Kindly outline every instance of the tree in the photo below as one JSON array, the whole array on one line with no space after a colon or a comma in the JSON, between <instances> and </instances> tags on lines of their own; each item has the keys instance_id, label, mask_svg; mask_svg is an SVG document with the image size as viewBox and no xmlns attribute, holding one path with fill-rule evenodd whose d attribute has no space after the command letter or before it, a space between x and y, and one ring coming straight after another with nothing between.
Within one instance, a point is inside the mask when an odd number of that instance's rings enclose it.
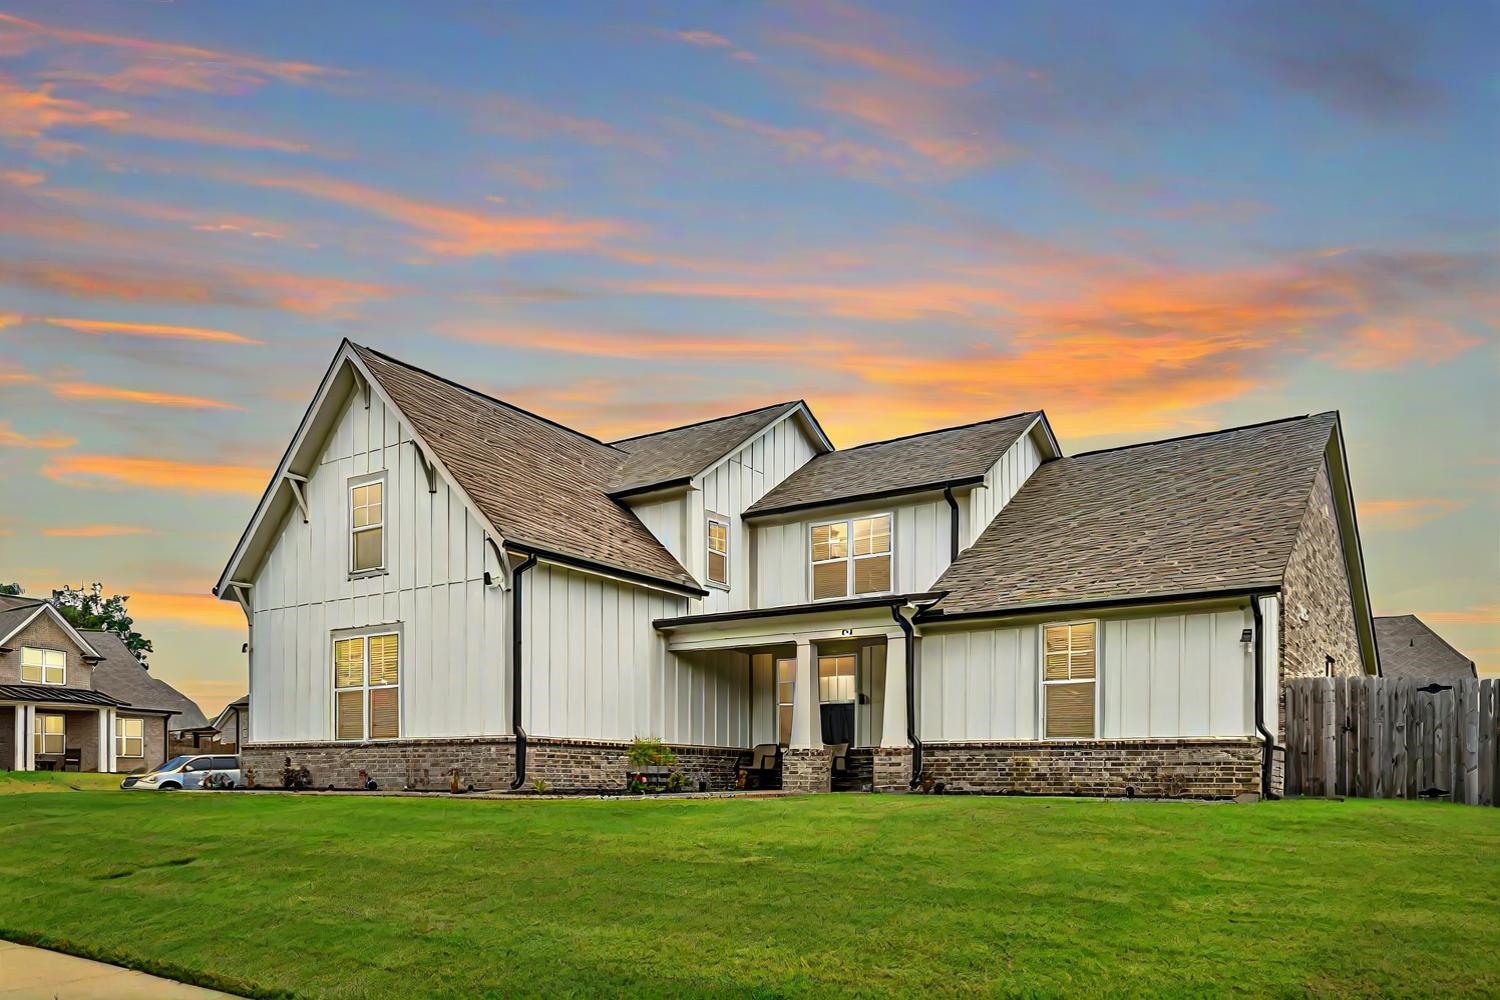
<instances>
[{"instance_id":1,"label":"tree","mask_svg":"<svg viewBox=\"0 0 1500 1000\"><path fill-rule=\"evenodd\" d=\"M24 594L24 588L18 583L12 583L0 584L0 596L20 596Z\"/></svg>"},{"instance_id":2,"label":"tree","mask_svg":"<svg viewBox=\"0 0 1500 1000\"><path fill-rule=\"evenodd\" d=\"M53 591L50 603L77 629L101 629L116 633L144 668L148 666L145 654L153 651L153 643L132 629L134 623L127 610L128 595L103 596L102 584L95 582L89 587L75 589L65 585L62 589Z\"/></svg>"}]
</instances>

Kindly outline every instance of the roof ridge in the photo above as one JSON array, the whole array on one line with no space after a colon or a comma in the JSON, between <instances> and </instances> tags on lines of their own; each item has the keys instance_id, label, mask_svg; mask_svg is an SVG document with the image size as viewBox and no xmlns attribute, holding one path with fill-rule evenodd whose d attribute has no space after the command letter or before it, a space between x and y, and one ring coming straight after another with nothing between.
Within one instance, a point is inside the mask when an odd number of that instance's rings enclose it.
<instances>
[{"instance_id":1,"label":"roof ridge","mask_svg":"<svg viewBox=\"0 0 1500 1000\"><path fill-rule=\"evenodd\" d=\"M476 397L532 418L604 447L614 449L614 445L555 420L432 371L402 360L375 348L349 340L350 344L360 350L368 352L389 362L419 373Z\"/></svg>"},{"instance_id":2,"label":"roof ridge","mask_svg":"<svg viewBox=\"0 0 1500 1000\"><path fill-rule=\"evenodd\" d=\"M1296 415L1229 427L1122 445L1076 453L1070 457L1074 459L1095 455L1209 437L1311 419L1322 416L1337 415L1337 411L1323 411L1318 413Z\"/></svg>"},{"instance_id":3,"label":"roof ridge","mask_svg":"<svg viewBox=\"0 0 1500 1000\"><path fill-rule=\"evenodd\" d=\"M620 444L703 426L736 418L767 410L791 407L806 403L803 399L773 403L751 408L735 413L700 420L659 430L617 439L607 443L612 447Z\"/></svg>"},{"instance_id":4,"label":"roof ridge","mask_svg":"<svg viewBox=\"0 0 1500 1000\"><path fill-rule=\"evenodd\" d=\"M887 439L869 442L836 450L828 454L838 454L881 445L888 444L951 431L962 430L1005 421L1024 416L1035 416L1041 414L1041 410L1027 410L1003 416L962 424L916 432Z\"/></svg>"}]
</instances>

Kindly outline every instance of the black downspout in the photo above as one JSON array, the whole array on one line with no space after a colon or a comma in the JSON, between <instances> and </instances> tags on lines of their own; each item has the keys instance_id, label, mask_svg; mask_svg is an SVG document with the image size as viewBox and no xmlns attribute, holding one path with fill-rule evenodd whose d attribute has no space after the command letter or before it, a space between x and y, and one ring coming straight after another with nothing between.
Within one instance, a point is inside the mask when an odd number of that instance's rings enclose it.
<instances>
[{"instance_id":1,"label":"black downspout","mask_svg":"<svg viewBox=\"0 0 1500 1000\"><path fill-rule=\"evenodd\" d=\"M523 574L537 563L536 554L532 554L512 571L512 694L512 720L516 759L516 775L510 786L513 791L521 788L525 781L526 767L527 738L522 723L523 672L522 667L523 634L522 629L523 594Z\"/></svg>"},{"instance_id":2,"label":"black downspout","mask_svg":"<svg viewBox=\"0 0 1500 1000\"><path fill-rule=\"evenodd\" d=\"M943 491L944 498L950 508L950 563L958 558L960 547L960 510L951 485L946 485Z\"/></svg>"},{"instance_id":3,"label":"black downspout","mask_svg":"<svg viewBox=\"0 0 1500 1000\"><path fill-rule=\"evenodd\" d=\"M900 606L893 606L891 610L895 621L901 628L906 637L905 650L907 737L913 748L912 765L912 776L909 787L916 788L921 781L923 747L917 735L915 699L915 643L914 628L910 620L902 614Z\"/></svg>"},{"instance_id":4,"label":"black downspout","mask_svg":"<svg viewBox=\"0 0 1500 1000\"><path fill-rule=\"evenodd\" d=\"M1272 774L1276 741L1265 725L1264 654L1263 617L1259 603L1259 595L1251 593L1250 598L1253 620L1253 650L1255 689L1255 727L1263 742L1261 769L1261 787L1263 800L1280 798L1272 790Z\"/></svg>"}]
</instances>

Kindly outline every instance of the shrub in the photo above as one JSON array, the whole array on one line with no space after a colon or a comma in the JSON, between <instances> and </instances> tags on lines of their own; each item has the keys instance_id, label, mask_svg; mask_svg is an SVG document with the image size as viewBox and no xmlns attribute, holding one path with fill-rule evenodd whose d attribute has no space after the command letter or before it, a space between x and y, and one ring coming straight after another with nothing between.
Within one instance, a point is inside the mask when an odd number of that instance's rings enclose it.
<instances>
[{"instance_id":1,"label":"shrub","mask_svg":"<svg viewBox=\"0 0 1500 1000\"><path fill-rule=\"evenodd\" d=\"M627 754L628 761L636 767L659 766L670 766L677 763L677 755L658 738L649 737L645 738L638 737L633 740Z\"/></svg>"}]
</instances>

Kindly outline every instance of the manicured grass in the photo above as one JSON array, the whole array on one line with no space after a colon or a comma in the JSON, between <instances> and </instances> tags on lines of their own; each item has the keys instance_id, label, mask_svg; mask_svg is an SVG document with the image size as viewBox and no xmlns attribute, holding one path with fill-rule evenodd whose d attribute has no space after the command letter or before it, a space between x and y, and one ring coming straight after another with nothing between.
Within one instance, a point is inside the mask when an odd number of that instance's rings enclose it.
<instances>
[{"instance_id":1,"label":"manicured grass","mask_svg":"<svg viewBox=\"0 0 1500 1000\"><path fill-rule=\"evenodd\" d=\"M505 802L219 793L81 793L10 796L0 807L0 936L37 940L233 985L325 997L679 994L753 995L904 994L1479 995L1500 993L1500 810L1427 803L1311 801L1244 805L848 795L762 800Z\"/></svg>"},{"instance_id":2,"label":"manicured grass","mask_svg":"<svg viewBox=\"0 0 1500 1000\"><path fill-rule=\"evenodd\" d=\"M118 789L123 776L118 774L106 774L86 772L22 772L0 771L0 795L41 792Z\"/></svg>"}]
</instances>

